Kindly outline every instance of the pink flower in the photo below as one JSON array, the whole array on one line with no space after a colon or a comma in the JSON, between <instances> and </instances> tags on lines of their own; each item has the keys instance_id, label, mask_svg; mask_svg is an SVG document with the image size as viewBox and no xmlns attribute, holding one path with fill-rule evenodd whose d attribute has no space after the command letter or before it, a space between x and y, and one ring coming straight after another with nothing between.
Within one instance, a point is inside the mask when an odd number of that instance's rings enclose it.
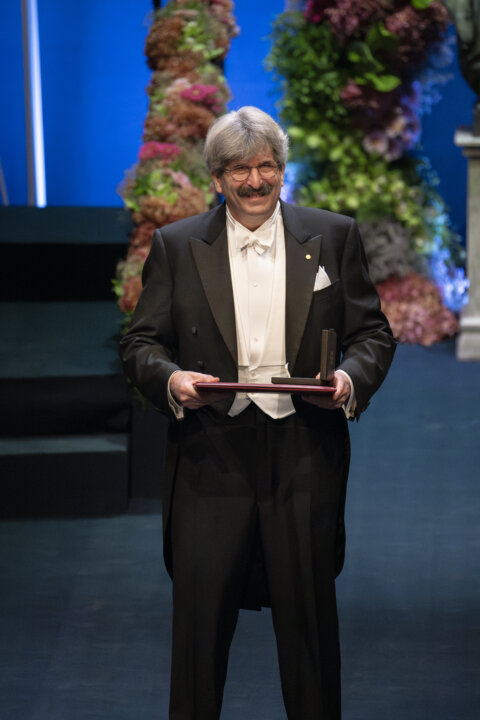
<instances>
[{"instance_id":1,"label":"pink flower","mask_svg":"<svg viewBox=\"0 0 480 720\"><path fill-rule=\"evenodd\" d=\"M167 97L175 94L179 94L183 90L190 87L189 81L185 78L181 77L176 79L167 87L166 92Z\"/></svg>"},{"instance_id":2,"label":"pink flower","mask_svg":"<svg viewBox=\"0 0 480 720\"><path fill-rule=\"evenodd\" d=\"M132 313L135 307L142 289L142 281L140 275L136 275L127 279L124 283L122 288L123 292L122 296L119 299L118 304L121 311L125 313Z\"/></svg>"},{"instance_id":3,"label":"pink flower","mask_svg":"<svg viewBox=\"0 0 480 720\"><path fill-rule=\"evenodd\" d=\"M389 320L395 337L402 342L411 343L418 343L428 346L458 332L458 321L454 314L443 305L439 290L433 283L425 278L415 273L411 273L402 278L392 276L378 285L377 289L381 298L382 308Z\"/></svg>"},{"instance_id":4,"label":"pink flower","mask_svg":"<svg viewBox=\"0 0 480 720\"><path fill-rule=\"evenodd\" d=\"M172 160L178 156L182 151L178 145L173 143L162 143L155 141L148 141L141 146L139 152L139 158L141 161L151 159L158 156L165 160Z\"/></svg>"},{"instance_id":5,"label":"pink flower","mask_svg":"<svg viewBox=\"0 0 480 720\"><path fill-rule=\"evenodd\" d=\"M398 91L385 92L381 92L369 85L358 85L353 79L349 79L347 83L340 91L340 96L349 110L373 111L374 115L378 117L382 116L390 116L397 101Z\"/></svg>"},{"instance_id":6,"label":"pink flower","mask_svg":"<svg viewBox=\"0 0 480 720\"><path fill-rule=\"evenodd\" d=\"M369 28L374 22L381 19L385 14L385 5L377 0L338 0L334 2L322 0L317 0L308 6L305 12L305 17L316 23L326 19L335 34L342 42L356 33Z\"/></svg>"},{"instance_id":7,"label":"pink flower","mask_svg":"<svg viewBox=\"0 0 480 720\"><path fill-rule=\"evenodd\" d=\"M178 172L172 172L171 175L174 181L178 183L180 186L185 187L192 187L192 184L189 178L185 173L181 171L176 171Z\"/></svg>"},{"instance_id":8,"label":"pink flower","mask_svg":"<svg viewBox=\"0 0 480 720\"><path fill-rule=\"evenodd\" d=\"M215 104L217 99L215 96L218 90L217 86L213 85L205 85L200 83L196 83L187 88L183 89L180 93L180 96L185 99L195 102L200 102L206 105L211 105Z\"/></svg>"},{"instance_id":9,"label":"pink flower","mask_svg":"<svg viewBox=\"0 0 480 720\"><path fill-rule=\"evenodd\" d=\"M145 247L136 247L133 251L131 257L132 257L138 260L142 263L144 263L149 253L149 248Z\"/></svg>"},{"instance_id":10,"label":"pink flower","mask_svg":"<svg viewBox=\"0 0 480 720\"><path fill-rule=\"evenodd\" d=\"M304 15L305 19L311 22L316 23L320 23L324 18L325 14L325 10L329 7L334 4L331 0L308 0L306 7L304 11Z\"/></svg>"},{"instance_id":11,"label":"pink flower","mask_svg":"<svg viewBox=\"0 0 480 720\"><path fill-rule=\"evenodd\" d=\"M346 85L341 89L340 94L341 98L346 102L350 102L361 98L363 93L360 87L353 79L349 79Z\"/></svg>"}]
</instances>

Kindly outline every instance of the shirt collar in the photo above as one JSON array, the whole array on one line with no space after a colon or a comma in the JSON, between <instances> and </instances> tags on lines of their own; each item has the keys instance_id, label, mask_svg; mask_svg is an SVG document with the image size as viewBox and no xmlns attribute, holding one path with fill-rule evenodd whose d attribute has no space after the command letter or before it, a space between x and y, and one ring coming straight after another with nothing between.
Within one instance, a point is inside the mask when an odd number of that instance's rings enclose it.
<instances>
[{"instance_id":1,"label":"shirt collar","mask_svg":"<svg viewBox=\"0 0 480 720\"><path fill-rule=\"evenodd\" d=\"M264 237L267 234L273 230L280 211L280 203L278 200L275 209L271 216L258 228L254 231L249 230L233 217L227 205L226 210L227 221L229 222L231 229L236 233L248 236Z\"/></svg>"}]
</instances>

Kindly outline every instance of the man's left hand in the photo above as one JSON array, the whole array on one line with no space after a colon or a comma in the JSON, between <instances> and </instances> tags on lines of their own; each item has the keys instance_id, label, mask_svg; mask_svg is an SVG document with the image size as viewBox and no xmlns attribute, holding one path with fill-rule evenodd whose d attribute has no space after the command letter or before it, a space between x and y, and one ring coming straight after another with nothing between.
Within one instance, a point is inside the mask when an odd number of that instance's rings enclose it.
<instances>
[{"instance_id":1,"label":"man's left hand","mask_svg":"<svg viewBox=\"0 0 480 720\"><path fill-rule=\"evenodd\" d=\"M333 387L335 387L335 393L327 395L309 393L302 394L302 399L324 409L338 409L342 407L348 402L351 392L351 384L345 374L339 372L335 372L333 383ZM319 374L316 376L317 380L320 376Z\"/></svg>"}]
</instances>

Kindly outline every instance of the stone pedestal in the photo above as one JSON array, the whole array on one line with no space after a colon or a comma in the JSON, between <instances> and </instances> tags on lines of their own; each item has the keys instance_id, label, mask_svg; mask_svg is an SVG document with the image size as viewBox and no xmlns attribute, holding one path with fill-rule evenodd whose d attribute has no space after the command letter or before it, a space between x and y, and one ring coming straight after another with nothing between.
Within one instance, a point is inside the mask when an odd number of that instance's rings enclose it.
<instances>
[{"instance_id":1,"label":"stone pedestal","mask_svg":"<svg viewBox=\"0 0 480 720\"><path fill-rule=\"evenodd\" d=\"M469 281L469 301L462 311L460 321L460 333L457 340L456 353L457 359L467 361L480 360L480 137L473 135L471 127L461 127L455 133L455 144L463 149L463 154L468 158L468 188L467 211L467 274Z\"/></svg>"}]
</instances>

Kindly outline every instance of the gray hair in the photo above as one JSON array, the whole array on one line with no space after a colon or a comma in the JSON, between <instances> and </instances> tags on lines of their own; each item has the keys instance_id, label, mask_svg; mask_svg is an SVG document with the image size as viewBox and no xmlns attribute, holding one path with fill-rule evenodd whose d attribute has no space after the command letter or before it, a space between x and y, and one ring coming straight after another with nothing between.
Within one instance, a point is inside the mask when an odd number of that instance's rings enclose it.
<instances>
[{"instance_id":1,"label":"gray hair","mask_svg":"<svg viewBox=\"0 0 480 720\"><path fill-rule=\"evenodd\" d=\"M216 175L221 175L229 163L243 159L248 159L267 147L271 148L276 162L281 168L286 164L288 149L288 137L281 128L268 114L253 106L245 106L236 111L232 111L218 118L211 126L206 137L203 155L209 171Z\"/></svg>"}]
</instances>

